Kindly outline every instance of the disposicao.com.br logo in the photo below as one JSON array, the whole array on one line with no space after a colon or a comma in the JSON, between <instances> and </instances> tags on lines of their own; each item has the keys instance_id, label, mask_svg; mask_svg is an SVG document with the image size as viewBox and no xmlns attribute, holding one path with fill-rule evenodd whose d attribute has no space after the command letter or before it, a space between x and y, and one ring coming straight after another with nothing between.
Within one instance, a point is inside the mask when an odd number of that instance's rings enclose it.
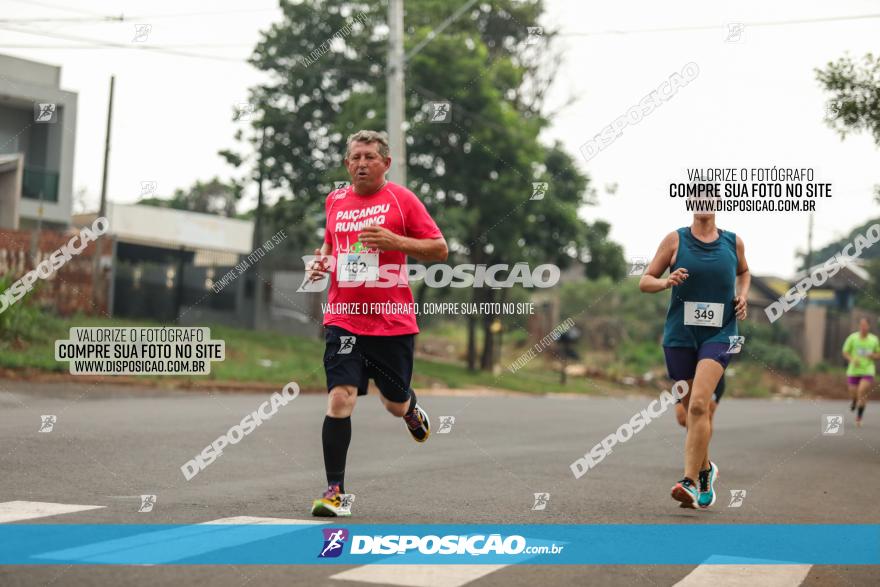
<instances>
[{"instance_id":1,"label":"disposicao.com.br logo","mask_svg":"<svg viewBox=\"0 0 880 587\"><path fill-rule=\"evenodd\" d=\"M324 541L322 549L317 558L335 558L340 556L343 550L345 542L349 536L349 530L338 528L326 528L322 529Z\"/></svg>"},{"instance_id":2,"label":"disposicao.com.br logo","mask_svg":"<svg viewBox=\"0 0 880 587\"><path fill-rule=\"evenodd\" d=\"M499 534L453 535L402 535L351 535L349 554L354 555L404 555L411 552L426 555L469 555L473 556L488 555L553 554L560 554L565 545L547 544L536 546L528 546L525 536L517 535L503 536ZM324 536L324 545L318 558L337 557L341 553L349 536L346 529L322 529Z\"/></svg>"}]
</instances>

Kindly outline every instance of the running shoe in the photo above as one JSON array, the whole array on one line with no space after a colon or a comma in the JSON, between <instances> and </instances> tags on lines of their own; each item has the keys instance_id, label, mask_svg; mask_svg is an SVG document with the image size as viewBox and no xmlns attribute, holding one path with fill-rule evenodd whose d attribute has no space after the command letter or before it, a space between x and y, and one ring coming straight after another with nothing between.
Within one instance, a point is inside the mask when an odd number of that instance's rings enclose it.
<instances>
[{"instance_id":1,"label":"running shoe","mask_svg":"<svg viewBox=\"0 0 880 587\"><path fill-rule=\"evenodd\" d=\"M859 428L863 427L862 426L862 419L861 417L857 417L856 420L856 426Z\"/></svg>"},{"instance_id":2,"label":"running shoe","mask_svg":"<svg viewBox=\"0 0 880 587\"><path fill-rule=\"evenodd\" d=\"M687 507L697 509L698 495L698 491L693 481L687 478L681 480L672 488L671 493L672 498L682 503L682 507Z\"/></svg>"},{"instance_id":3,"label":"running shoe","mask_svg":"<svg viewBox=\"0 0 880 587\"><path fill-rule=\"evenodd\" d=\"M428 415L417 403L412 411L404 416L404 420L411 435L417 442L425 442L430 434L430 423Z\"/></svg>"},{"instance_id":4,"label":"running shoe","mask_svg":"<svg viewBox=\"0 0 880 587\"><path fill-rule=\"evenodd\" d=\"M705 509L715 504L716 498L716 494L714 489L714 485L718 478L719 474L719 470L716 464L710 461L710 469L699 472L699 489L698 506Z\"/></svg>"},{"instance_id":5,"label":"running shoe","mask_svg":"<svg viewBox=\"0 0 880 587\"><path fill-rule=\"evenodd\" d=\"M312 510L312 515L319 517L347 517L351 515L351 505L354 499L354 495L341 493L338 483L329 486L321 498L314 500Z\"/></svg>"}]
</instances>

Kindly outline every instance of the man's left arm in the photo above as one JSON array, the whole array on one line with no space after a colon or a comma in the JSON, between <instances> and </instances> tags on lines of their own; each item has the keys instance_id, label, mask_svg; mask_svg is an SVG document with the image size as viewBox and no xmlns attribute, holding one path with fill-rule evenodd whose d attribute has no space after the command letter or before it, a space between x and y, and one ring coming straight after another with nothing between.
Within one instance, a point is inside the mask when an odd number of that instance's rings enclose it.
<instances>
[{"instance_id":1,"label":"man's left arm","mask_svg":"<svg viewBox=\"0 0 880 587\"><path fill-rule=\"evenodd\" d=\"M420 239L408 237L397 234L381 226L371 225L364 228L359 235L359 241L366 246L384 251L399 251L420 261L445 261L448 256L448 247L444 237Z\"/></svg>"}]
</instances>

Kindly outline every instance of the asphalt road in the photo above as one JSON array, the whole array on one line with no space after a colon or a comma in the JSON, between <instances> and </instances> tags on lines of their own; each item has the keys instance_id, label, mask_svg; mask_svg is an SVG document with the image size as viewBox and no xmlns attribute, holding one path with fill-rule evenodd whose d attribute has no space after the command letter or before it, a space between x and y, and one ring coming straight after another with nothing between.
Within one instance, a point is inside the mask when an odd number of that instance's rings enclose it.
<instances>
[{"instance_id":1,"label":"asphalt road","mask_svg":"<svg viewBox=\"0 0 880 587\"><path fill-rule=\"evenodd\" d=\"M869 405L864 427L856 430L846 403L797 400L783 401L724 399L718 411L711 456L720 465L719 503L709 511L682 510L669 498L669 488L681 475L684 434L670 413L653 422L581 479L574 479L568 465L650 402L647 396L619 398L423 396L421 402L431 415L436 433L423 446L410 440L402 422L385 413L375 395L358 399L346 484L356 496L351 523L670 523L677 524L730 523L880 523L880 405ZM179 467L263 402L269 394L161 390L145 388L0 381L0 502L21 501L100 505L104 508L35 519L26 523L199 523L236 516L307 519L311 502L324 486L320 434L325 398L302 394L190 481L185 480ZM0 585L148 585L211 584L357 585L330 577L351 567L196 567L25 566L0 568ZM465 583L477 587L524 585L672 585L694 572L695 566L507 566ZM800 585L876 585L877 567L812 567ZM843 435L822 435L823 414L846 414ZM142 493L158 496L153 512L138 513ZM727 507L732 488L748 491L741 507ZM535 492L551 493L546 510L533 511ZM440 416L455 416L450 433L436 434ZM39 432L42 414L57 416L51 433ZM440 577L428 584L459 584Z\"/></svg>"}]
</instances>

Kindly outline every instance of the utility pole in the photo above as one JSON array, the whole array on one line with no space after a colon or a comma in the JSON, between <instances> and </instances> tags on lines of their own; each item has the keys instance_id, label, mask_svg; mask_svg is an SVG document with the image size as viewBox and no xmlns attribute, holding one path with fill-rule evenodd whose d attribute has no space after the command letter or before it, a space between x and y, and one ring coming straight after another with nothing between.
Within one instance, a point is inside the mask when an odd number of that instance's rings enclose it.
<instances>
[{"instance_id":1,"label":"utility pole","mask_svg":"<svg viewBox=\"0 0 880 587\"><path fill-rule=\"evenodd\" d=\"M264 176L264 156L265 128L261 128L260 133L260 139L258 157L257 190L257 204L254 221L254 229L252 243L252 250L255 251L261 247L263 243L262 238L262 232L264 205L264 196L263 192ZM257 268L253 268L252 275L254 286L254 310L252 321L252 328L255 330L259 328L262 305L263 281L260 276Z\"/></svg>"},{"instance_id":2,"label":"utility pole","mask_svg":"<svg viewBox=\"0 0 880 587\"><path fill-rule=\"evenodd\" d=\"M115 76L111 75L110 84L104 154L102 181L100 203L98 217L103 217L106 215L107 196L107 186L109 163L109 157L111 141L111 134L114 94ZM102 239L98 238L96 242L95 254L93 265L92 294L92 300L93 304L97 304L100 300L98 294L98 287L101 281L99 277L100 265L100 260L102 253ZM112 300L108 300L108 309L113 307ZM115 264L115 258L110 261Z\"/></svg>"},{"instance_id":3,"label":"utility pole","mask_svg":"<svg viewBox=\"0 0 880 587\"><path fill-rule=\"evenodd\" d=\"M111 131L113 107L114 96L115 76L111 76L107 120L104 155L103 170L99 216L104 216L106 212L107 179L108 175L110 146L111 144Z\"/></svg>"},{"instance_id":4,"label":"utility pole","mask_svg":"<svg viewBox=\"0 0 880 587\"><path fill-rule=\"evenodd\" d=\"M814 213L810 212L808 220L808 238L806 258L806 270L809 271L812 266L813 248L813 235L814 217Z\"/></svg>"},{"instance_id":5,"label":"utility pole","mask_svg":"<svg viewBox=\"0 0 880 587\"><path fill-rule=\"evenodd\" d=\"M405 119L404 84L404 69L405 65L403 45L403 0L389 0L389 48L387 82L387 131L389 139L392 162L390 172L390 179L401 185L406 186L406 148L403 124Z\"/></svg>"}]
</instances>

